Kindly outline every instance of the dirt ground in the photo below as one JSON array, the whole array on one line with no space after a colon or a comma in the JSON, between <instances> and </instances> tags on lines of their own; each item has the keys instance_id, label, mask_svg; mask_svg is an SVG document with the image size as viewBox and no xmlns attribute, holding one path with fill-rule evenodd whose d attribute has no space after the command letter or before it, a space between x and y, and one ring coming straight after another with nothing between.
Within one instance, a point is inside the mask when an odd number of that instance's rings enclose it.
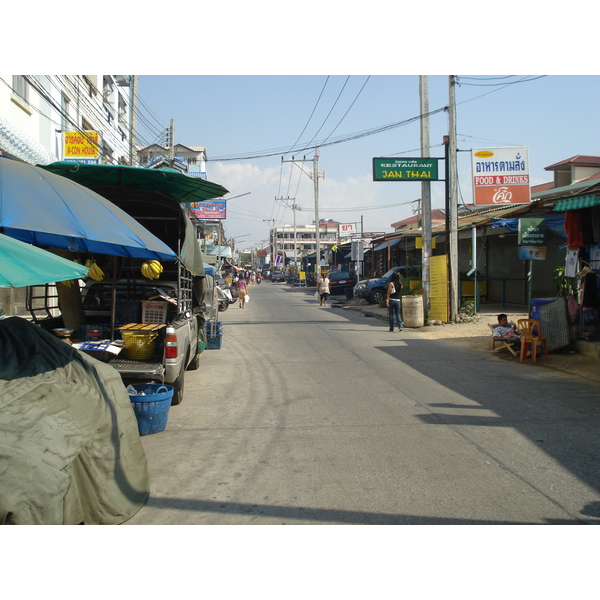
<instances>
[{"instance_id":1,"label":"dirt ground","mask_svg":"<svg viewBox=\"0 0 600 600\"><path fill-rule=\"evenodd\" d=\"M491 332L487 323L497 323L497 314L502 312L506 313L510 322L516 321L520 318L528 318L528 314L500 307L493 307L488 305L469 322L464 322L435 325L428 325L410 330L428 339L441 339L459 345L491 354ZM582 352L567 348L549 353L549 359L538 356L535 364L528 358L524 360L536 368L547 368L577 376L600 383L600 359L598 351L594 344ZM348 302L354 310L362 310L380 318L387 319L387 310L374 305L367 304L362 300L354 299ZM519 356L515 357L507 350L502 350L493 354L498 360L519 361Z\"/></svg>"}]
</instances>

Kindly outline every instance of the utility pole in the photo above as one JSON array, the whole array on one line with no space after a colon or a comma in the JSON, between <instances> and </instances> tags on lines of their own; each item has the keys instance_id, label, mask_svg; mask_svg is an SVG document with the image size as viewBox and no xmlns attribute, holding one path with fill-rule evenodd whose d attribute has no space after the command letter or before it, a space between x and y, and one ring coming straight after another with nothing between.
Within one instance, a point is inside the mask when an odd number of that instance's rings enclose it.
<instances>
[{"instance_id":1,"label":"utility pole","mask_svg":"<svg viewBox=\"0 0 600 600\"><path fill-rule=\"evenodd\" d=\"M131 75L130 92L130 108L129 131L129 165L134 167L135 148L137 124L137 75Z\"/></svg>"},{"instance_id":2,"label":"utility pole","mask_svg":"<svg viewBox=\"0 0 600 600\"><path fill-rule=\"evenodd\" d=\"M271 273L274 269L275 265L276 239L275 240L276 233L274 227L275 219L266 219L262 221L267 223L270 227L272 247L271 254Z\"/></svg>"},{"instance_id":3,"label":"utility pole","mask_svg":"<svg viewBox=\"0 0 600 600\"><path fill-rule=\"evenodd\" d=\"M430 277L430 260L432 249L431 196L431 181L422 181L421 184L422 244L422 279L424 310L426 316L429 311ZM429 109L428 92L428 76L421 75L419 79L420 101L421 157L430 157Z\"/></svg>"},{"instance_id":4,"label":"utility pole","mask_svg":"<svg viewBox=\"0 0 600 600\"><path fill-rule=\"evenodd\" d=\"M314 157L312 160L304 158L301 160L296 160L293 156L291 161L285 161L282 157L282 162L290 162L294 163L299 162L313 162L313 173L311 177L313 179L314 187L315 215L316 237L316 257L315 274L320 276L320 229L319 206L319 194L318 181L319 177L324 177L324 173L320 174L318 171L318 165L319 151L316 147Z\"/></svg>"},{"instance_id":5,"label":"utility pole","mask_svg":"<svg viewBox=\"0 0 600 600\"><path fill-rule=\"evenodd\" d=\"M172 169L174 166L174 159L175 155L174 144L174 120L172 119L170 120L169 139L169 164Z\"/></svg>"},{"instance_id":6,"label":"utility pole","mask_svg":"<svg viewBox=\"0 0 600 600\"><path fill-rule=\"evenodd\" d=\"M448 168L449 180L447 184L449 188L449 233L450 291L450 318L452 322L456 322L459 314L459 301L458 286L459 282L458 271L458 213L457 174L457 152L456 129L455 82L455 76L449 75L449 132L448 155L449 163Z\"/></svg>"}]
</instances>

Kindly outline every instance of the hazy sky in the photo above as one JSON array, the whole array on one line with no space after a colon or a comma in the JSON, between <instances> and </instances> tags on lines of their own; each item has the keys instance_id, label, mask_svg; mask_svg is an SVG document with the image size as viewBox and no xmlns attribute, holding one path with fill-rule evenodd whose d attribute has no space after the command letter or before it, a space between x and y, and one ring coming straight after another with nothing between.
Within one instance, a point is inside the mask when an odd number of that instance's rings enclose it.
<instances>
[{"instance_id":1,"label":"hazy sky","mask_svg":"<svg viewBox=\"0 0 600 600\"><path fill-rule=\"evenodd\" d=\"M392 231L391 223L410 216L421 191L419 182L372 182L372 158L381 156L420 157L419 75L376 76L354 75L234 76L228 75L140 76L139 91L151 129L143 132L144 143L151 143L173 118L176 143L205 146L208 154L207 178L230 189L229 197L252 193L229 202L225 227L228 236L251 234L238 243L253 245L267 238L268 220L274 219L277 225L293 223L293 211L278 198L293 198L302 209L295 212L298 224L309 223L314 219L314 186L311 177L315 144L319 143L319 171L326 176L319 179L319 216L349 223L363 221L365 231ZM600 76L480 75L459 75L456 89L459 180L461 198L467 203L472 202L470 150L475 147L528 146L532 186L552 179L552 175L543 168L577 154L600 155ZM445 75L428 76L430 113L430 136L431 156L444 158L443 138L448 132L449 77ZM432 207L444 207L444 182L432 182ZM291 165L292 156L309 159L309 163ZM439 162L442 179L444 162Z\"/></svg>"}]
</instances>

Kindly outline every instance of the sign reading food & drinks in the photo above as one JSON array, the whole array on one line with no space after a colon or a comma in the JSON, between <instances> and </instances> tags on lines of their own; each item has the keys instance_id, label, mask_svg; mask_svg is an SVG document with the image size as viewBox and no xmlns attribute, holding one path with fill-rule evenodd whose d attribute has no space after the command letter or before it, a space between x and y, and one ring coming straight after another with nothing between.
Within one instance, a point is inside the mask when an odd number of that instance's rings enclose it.
<instances>
[{"instance_id":1,"label":"sign reading food & drinks","mask_svg":"<svg viewBox=\"0 0 600 600\"><path fill-rule=\"evenodd\" d=\"M472 159L473 197L475 205L501 205L506 204L529 203L531 199L529 169L528 148L523 146L511 147L487 149L472 149L471 153Z\"/></svg>"}]
</instances>

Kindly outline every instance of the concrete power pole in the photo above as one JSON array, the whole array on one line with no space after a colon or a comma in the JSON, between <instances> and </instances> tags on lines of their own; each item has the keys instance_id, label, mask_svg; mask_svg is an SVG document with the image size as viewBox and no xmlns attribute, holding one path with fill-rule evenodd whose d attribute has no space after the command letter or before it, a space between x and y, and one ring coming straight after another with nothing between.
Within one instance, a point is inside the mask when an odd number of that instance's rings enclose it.
<instances>
[{"instance_id":1,"label":"concrete power pole","mask_svg":"<svg viewBox=\"0 0 600 600\"><path fill-rule=\"evenodd\" d=\"M324 178L324 174L319 174L318 167L319 150L316 147L314 157L312 160L313 164L313 172L312 176L314 187L315 215L316 237L316 258L315 273L318 277L320 273L320 228L319 205L319 193L318 180L320 176ZM306 159L298 160L297 161L293 156L291 161L286 161L282 159L282 162L312 162Z\"/></svg>"},{"instance_id":2,"label":"concrete power pole","mask_svg":"<svg viewBox=\"0 0 600 600\"><path fill-rule=\"evenodd\" d=\"M175 149L174 148L174 120L170 119L170 128L169 139L170 143L169 150L169 164L172 169L174 166Z\"/></svg>"},{"instance_id":3,"label":"concrete power pole","mask_svg":"<svg viewBox=\"0 0 600 600\"><path fill-rule=\"evenodd\" d=\"M313 170L314 189L315 211L316 239L316 264L315 275L319 277L321 272L320 261L320 228L319 205L319 197L318 180L319 176L318 167L318 163L319 151L316 147L313 162Z\"/></svg>"},{"instance_id":4,"label":"concrete power pole","mask_svg":"<svg viewBox=\"0 0 600 600\"><path fill-rule=\"evenodd\" d=\"M432 249L431 198L431 181L421 181L421 190L422 200L421 204L422 224L422 279L424 312L426 316L429 311L430 277L430 260ZM429 111L428 90L428 76L420 76L419 80L421 125L421 157L430 157Z\"/></svg>"},{"instance_id":5,"label":"concrete power pole","mask_svg":"<svg viewBox=\"0 0 600 600\"><path fill-rule=\"evenodd\" d=\"M450 320L456 323L459 313L459 301L458 286L459 282L458 271L458 223L457 162L456 117L455 94L455 76L451 75L449 79L449 142L448 146L449 162L449 240L450 286Z\"/></svg>"},{"instance_id":6,"label":"concrete power pole","mask_svg":"<svg viewBox=\"0 0 600 600\"><path fill-rule=\"evenodd\" d=\"M132 75L130 86L130 104L129 135L129 166L135 166L136 148L137 113L137 75Z\"/></svg>"}]
</instances>

